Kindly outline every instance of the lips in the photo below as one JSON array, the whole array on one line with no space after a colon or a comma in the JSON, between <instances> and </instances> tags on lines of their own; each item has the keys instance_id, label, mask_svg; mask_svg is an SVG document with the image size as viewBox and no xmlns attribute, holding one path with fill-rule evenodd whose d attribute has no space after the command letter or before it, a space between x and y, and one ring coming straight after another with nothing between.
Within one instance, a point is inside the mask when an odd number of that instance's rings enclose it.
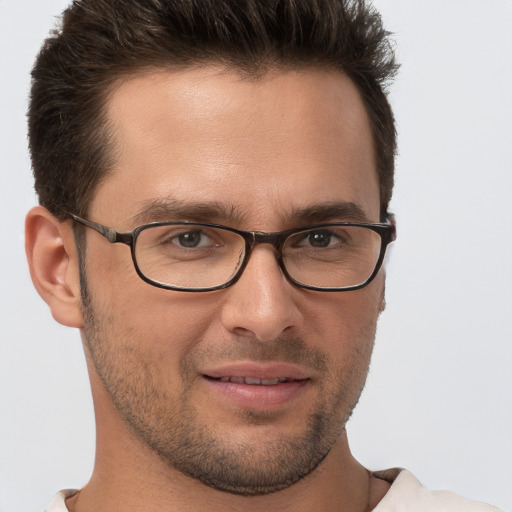
<instances>
[{"instance_id":1,"label":"lips","mask_svg":"<svg viewBox=\"0 0 512 512\"><path fill-rule=\"evenodd\" d=\"M298 398L311 380L310 376L302 369L286 363L259 363L247 362L206 370L203 374L204 379L209 385L209 389L214 393L213 398L220 398L240 407L262 410L278 408Z\"/></svg>"}]
</instances>

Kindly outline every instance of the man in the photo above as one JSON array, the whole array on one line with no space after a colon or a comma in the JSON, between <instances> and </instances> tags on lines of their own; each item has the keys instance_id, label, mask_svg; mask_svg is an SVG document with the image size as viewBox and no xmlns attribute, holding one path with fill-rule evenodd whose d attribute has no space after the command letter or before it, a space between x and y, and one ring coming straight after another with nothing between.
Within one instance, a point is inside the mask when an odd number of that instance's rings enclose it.
<instances>
[{"instance_id":1,"label":"man","mask_svg":"<svg viewBox=\"0 0 512 512\"><path fill-rule=\"evenodd\" d=\"M361 2L304 2L160 2L83 0L66 11L61 31L47 42L36 63L29 116L31 152L40 204L27 214L27 252L33 282L58 322L81 330L91 382L97 422L97 458L92 478L82 490L60 492L48 510L393 510L493 510L446 493L429 493L406 471L367 472L350 454L345 427L366 380L378 316L384 307L384 254L396 235L388 206L392 189L396 130L383 87L397 69L378 15Z\"/></svg>"}]
</instances>

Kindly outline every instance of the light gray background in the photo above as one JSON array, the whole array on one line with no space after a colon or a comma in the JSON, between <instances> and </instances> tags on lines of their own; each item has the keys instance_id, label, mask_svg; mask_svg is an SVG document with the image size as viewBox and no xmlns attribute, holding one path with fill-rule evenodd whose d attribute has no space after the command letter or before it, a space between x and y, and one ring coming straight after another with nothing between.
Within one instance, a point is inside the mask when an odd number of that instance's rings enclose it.
<instances>
[{"instance_id":1,"label":"light gray background","mask_svg":"<svg viewBox=\"0 0 512 512\"><path fill-rule=\"evenodd\" d=\"M387 28L395 33L402 70L391 96L398 123L400 145L395 196L392 205L398 217L399 236L388 269L388 307L380 322L376 349L367 388L348 429L355 455L371 469L398 466L410 468L428 488L448 488L471 498L491 502L507 510L512 510L512 202L512 132L512 0L379 0L374 3L382 12ZM30 284L23 249L23 223L25 211L35 203L26 144L25 114L31 64L42 40L55 23L54 18L68 2L64 0L0 0L0 202L1 212L0 291L0 512L40 511L58 489L84 485L92 469L94 438L92 407L78 333L56 324Z\"/></svg>"}]
</instances>

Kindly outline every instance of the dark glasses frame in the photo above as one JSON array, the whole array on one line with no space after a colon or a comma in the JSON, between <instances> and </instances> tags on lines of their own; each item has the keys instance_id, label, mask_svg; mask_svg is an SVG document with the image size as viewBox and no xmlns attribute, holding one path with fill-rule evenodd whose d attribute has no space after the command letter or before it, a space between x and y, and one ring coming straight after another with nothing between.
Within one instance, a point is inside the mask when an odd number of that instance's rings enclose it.
<instances>
[{"instance_id":1,"label":"dark glasses frame","mask_svg":"<svg viewBox=\"0 0 512 512\"><path fill-rule=\"evenodd\" d=\"M367 286L376 276L382 265L388 245L396 239L396 227L393 214L389 214L385 223L355 223L349 222L327 223L306 226L278 232L271 232L247 231L216 224L181 221L155 222L142 225L128 232L119 232L111 228L95 222L89 221L71 213L66 212L74 221L96 231L110 242L124 244L130 247L132 259L136 272L142 280L156 287L175 291L198 292L214 291L228 288L239 280L247 264L255 246L261 244L269 244L276 248L278 265L288 280L297 286L309 290L327 292L337 292L357 290ZM168 285L153 280L144 275L138 266L135 250L137 239L141 232L151 228L171 225L182 226L201 226L228 231L237 234L245 240L245 251L243 261L233 276L226 282L218 286L199 288L187 288ZM282 248L289 237L298 233L330 227L359 227L368 229L377 233L381 238L381 246L379 256L372 274L362 283L354 286L344 287L318 287L304 284L296 280L288 273L282 257Z\"/></svg>"}]
</instances>

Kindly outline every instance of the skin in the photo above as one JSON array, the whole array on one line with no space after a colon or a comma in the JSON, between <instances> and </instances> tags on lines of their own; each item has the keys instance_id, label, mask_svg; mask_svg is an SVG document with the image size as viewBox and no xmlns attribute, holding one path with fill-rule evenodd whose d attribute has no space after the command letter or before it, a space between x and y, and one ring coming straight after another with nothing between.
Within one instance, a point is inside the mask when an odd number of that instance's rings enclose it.
<instances>
[{"instance_id":1,"label":"skin","mask_svg":"<svg viewBox=\"0 0 512 512\"><path fill-rule=\"evenodd\" d=\"M344 427L364 385L372 351L377 320L383 307L384 277L382 270L368 287L348 293L323 293L301 289L288 282L277 265L274 249L266 244L257 246L240 280L229 289L199 294L168 291L152 287L136 276L127 246L111 244L92 230L87 230L87 300L81 304L78 262L70 221L60 222L39 206L27 216L27 252L34 282L58 322L81 329L95 406L97 430L97 456L92 478L79 495L67 500L71 511L204 510L372 510L389 486L371 475L350 455ZM213 222L247 230L278 231L313 223L296 215L298 210L338 203L356 204L367 222L379 222L379 192L370 128L362 101L350 79L340 73L313 69L271 72L257 80L242 79L238 74L212 66L177 72L162 71L122 80L111 96L107 107L117 153L115 168L98 187L87 218L125 232L146 221L168 220L175 198L190 211L179 213L177 219ZM273 405L272 393L241 403L237 394L220 393L204 375L231 364L268 365L278 361L302 373L305 384L287 399ZM238 481L223 482L210 475L223 473L216 466L234 468ZM181 447L185 441L201 448L194 468L190 468L191 449ZM189 206L215 203L223 207L212 213ZM362 220L338 213L327 221ZM161 208L146 209L143 216L141 210L157 201ZM207 468L208 476L193 474L201 467ZM256 466L260 485L252 485Z\"/></svg>"}]
</instances>

